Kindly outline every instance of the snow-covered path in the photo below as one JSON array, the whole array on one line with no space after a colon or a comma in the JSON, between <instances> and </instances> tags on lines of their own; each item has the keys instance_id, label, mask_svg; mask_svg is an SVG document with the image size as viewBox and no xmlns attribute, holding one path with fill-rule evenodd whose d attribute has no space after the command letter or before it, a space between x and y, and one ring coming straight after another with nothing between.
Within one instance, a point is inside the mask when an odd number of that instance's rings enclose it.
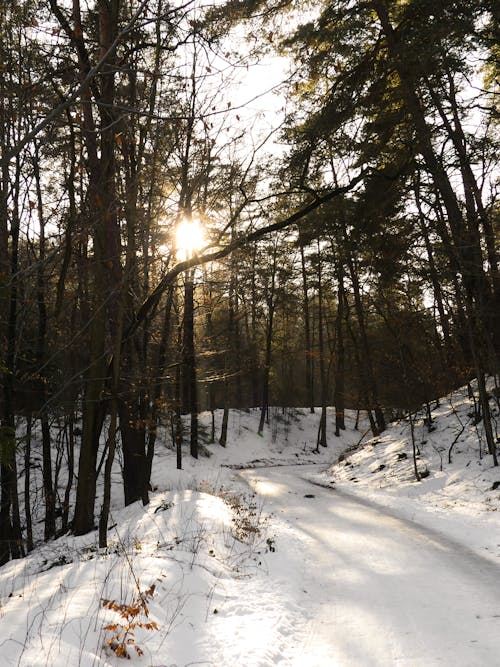
<instances>
[{"instance_id":1,"label":"snow-covered path","mask_svg":"<svg viewBox=\"0 0 500 667\"><path fill-rule=\"evenodd\" d=\"M258 494L266 498L265 507L285 523L276 546L281 555L271 576L278 580L282 593L304 610L304 621L299 632L290 643L285 663L302 667L357 666L365 667L402 665L416 667L446 666L485 667L500 665L500 567L447 538L416 524L392 516L383 509L337 491L313 485L304 478L309 466L289 466L242 471L241 475Z\"/></svg>"}]
</instances>

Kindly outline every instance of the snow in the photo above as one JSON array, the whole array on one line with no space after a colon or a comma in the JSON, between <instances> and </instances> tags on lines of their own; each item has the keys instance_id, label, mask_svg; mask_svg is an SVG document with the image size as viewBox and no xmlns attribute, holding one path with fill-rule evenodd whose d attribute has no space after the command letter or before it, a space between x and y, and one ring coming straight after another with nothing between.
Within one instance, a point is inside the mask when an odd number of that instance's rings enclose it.
<instances>
[{"instance_id":1,"label":"snow","mask_svg":"<svg viewBox=\"0 0 500 667\"><path fill-rule=\"evenodd\" d=\"M194 460L185 455L182 472L175 469L175 453L167 443L159 444L153 468L151 501L147 508L138 503L124 509L118 484L113 496L108 549L99 550L95 532L81 537L67 535L36 548L28 557L0 567L0 666L115 666L123 663L108 644L126 624L117 611L103 607L102 600L114 600L121 610L154 584L154 592L136 619L134 642L127 647L133 664L151 667L188 666L297 667L403 665L439 665L468 666L497 664L500 650L500 521L500 489L492 489L500 474L485 453L481 424L471 425L471 401L462 390L433 410L434 428L430 433L417 415L418 468L430 472L420 483L414 479L408 421L394 423L374 440L353 429L355 415L348 413L347 428L339 439L333 436L334 411L328 413L329 447L314 453L319 416L304 409L274 410L262 437L257 436L258 410L230 411L228 447L207 443L204 447L211 455ZM448 464L447 451L461 428L460 422L466 426L452 450L452 464ZM201 422L209 429L210 414L204 414ZM141 627L148 623L157 623L158 630ZM215 416L219 430L221 413Z\"/></svg>"},{"instance_id":2,"label":"snow","mask_svg":"<svg viewBox=\"0 0 500 667\"><path fill-rule=\"evenodd\" d=\"M346 455L344 460L326 471L313 476L313 481L343 490L386 508L398 516L414 520L464 544L478 553L499 563L500 557L500 467L493 467L492 457L488 455L481 423L474 425L473 402L462 389L442 400L432 411L433 422L429 431L422 416L415 424L415 436L418 449L417 460L419 472L428 471L429 475L417 483L414 475L410 439L410 427L407 420L394 424L380 436L366 441L362 447ZM456 437L460 436L451 451L451 463L448 462L448 452ZM498 423L498 407L492 404L493 414Z\"/></svg>"},{"instance_id":3,"label":"snow","mask_svg":"<svg viewBox=\"0 0 500 667\"><path fill-rule=\"evenodd\" d=\"M304 497L311 494L310 484L293 470L265 469L245 473L251 481L271 483L275 478L281 486L286 479L288 491L286 507L274 497L270 505L282 509L293 522L299 551L295 562L288 556L289 585L288 596L296 600L302 598L302 607L306 611L300 639L301 652L294 651L286 664L318 666L323 665L457 665L462 666L494 664L500 645L498 630L500 626L498 583L499 568L475 555L468 549L414 523L389 516L375 508L348 495L318 487L305 502Z\"/></svg>"}]
</instances>

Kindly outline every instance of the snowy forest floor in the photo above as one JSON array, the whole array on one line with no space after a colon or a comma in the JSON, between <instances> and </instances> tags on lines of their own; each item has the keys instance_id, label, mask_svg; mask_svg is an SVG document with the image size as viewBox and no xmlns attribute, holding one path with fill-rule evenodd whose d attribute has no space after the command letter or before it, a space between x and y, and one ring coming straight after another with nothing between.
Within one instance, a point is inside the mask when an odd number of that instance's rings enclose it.
<instances>
[{"instance_id":1,"label":"snowy forest floor","mask_svg":"<svg viewBox=\"0 0 500 667\"><path fill-rule=\"evenodd\" d=\"M257 435L259 410L231 411L227 447L207 443L197 462L185 455L181 472L175 469L175 454L167 437L158 445L152 475L153 488L150 505L122 507L119 459L116 466L108 549L98 549L96 532L80 537L68 535L37 547L28 557L0 567L0 664L7 666L115 666L123 663L116 653L126 649L134 664L151 667L239 665L243 667L357 665L494 665L500 653L500 645L468 643L462 663L450 647L441 655L399 650L395 638L390 653L378 631L378 644L371 658L353 653L353 646L335 657L328 642L328 630L336 642L349 620L337 612L318 634L309 631L318 613L314 601L323 600L331 568L339 579L346 576L334 547L343 537L329 513L345 501L345 494L363 499L370 507L414 523L413 532L430 530L488 561L492 569L500 564L500 472L485 453L481 422L473 425L472 401L461 389L433 408L431 430L418 414L415 424L418 469L429 474L418 483L414 476L409 424L406 419L392 424L381 436L371 439L353 428L355 414L347 414L347 428L338 439L333 435L334 411L328 411L328 447L314 454L319 416L304 409L273 409L262 438ZM499 637L500 594L485 603L495 636ZM321 538L314 546L299 521L318 522ZM259 475L270 466L283 466L283 477ZM211 415L201 415L205 438L209 431ZM357 538L352 541L353 551L370 548ZM331 567L320 550L337 559ZM390 554L379 557L389 563ZM217 429L222 415L217 412Z\"/></svg>"}]
</instances>

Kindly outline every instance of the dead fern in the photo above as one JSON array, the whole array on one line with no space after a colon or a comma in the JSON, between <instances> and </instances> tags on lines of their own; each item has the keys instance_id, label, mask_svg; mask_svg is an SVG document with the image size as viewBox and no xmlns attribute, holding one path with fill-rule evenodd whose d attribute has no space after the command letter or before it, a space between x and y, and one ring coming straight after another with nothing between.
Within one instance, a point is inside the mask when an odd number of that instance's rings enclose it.
<instances>
[{"instance_id":1,"label":"dead fern","mask_svg":"<svg viewBox=\"0 0 500 667\"><path fill-rule=\"evenodd\" d=\"M119 621L104 626L104 630L112 633L112 637L107 640L107 645L118 657L130 659L129 649L133 648L139 657L143 655L142 649L136 644L135 635L136 628L141 628L147 630L158 630L157 622L145 620L149 618L149 609L148 604L154 595L155 587L154 583L151 587L135 596L129 604L123 603L119 603L115 600L102 599L102 603L103 607L117 613L119 617Z\"/></svg>"}]
</instances>

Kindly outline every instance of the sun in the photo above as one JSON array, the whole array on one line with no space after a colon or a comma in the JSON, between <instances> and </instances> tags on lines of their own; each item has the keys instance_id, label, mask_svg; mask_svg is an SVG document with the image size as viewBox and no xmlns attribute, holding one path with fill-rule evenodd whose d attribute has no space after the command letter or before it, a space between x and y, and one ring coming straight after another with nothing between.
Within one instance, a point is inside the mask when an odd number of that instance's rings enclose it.
<instances>
[{"instance_id":1,"label":"sun","mask_svg":"<svg viewBox=\"0 0 500 667\"><path fill-rule=\"evenodd\" d=\"M181 261L191 258L195 253L203 247L205 241L203 228L199 220L195 219L183 219L178 225L176 231L176 248L177 258Z\"/></svg>"}]
</instances>

